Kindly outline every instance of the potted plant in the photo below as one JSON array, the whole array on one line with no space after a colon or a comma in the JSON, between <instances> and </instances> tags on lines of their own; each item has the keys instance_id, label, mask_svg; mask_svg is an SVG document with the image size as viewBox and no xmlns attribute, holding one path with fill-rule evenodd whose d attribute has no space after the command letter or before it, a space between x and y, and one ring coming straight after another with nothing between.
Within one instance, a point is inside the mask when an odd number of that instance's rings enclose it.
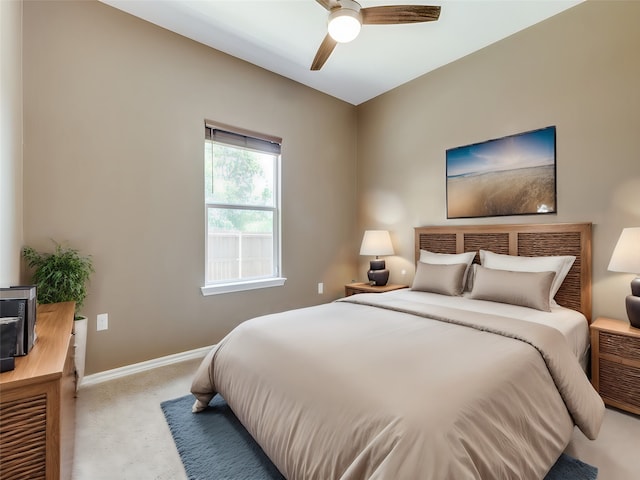
<instances>
[{"instance_id":1,"label":"potted plant","mask_svg":"<svg viewBox=\"0 0 640 480\"><path fill-rule=\"evenodd\" d=\"M91 256L81 255L79 251L69 247L65 247L54 241L55 248L52 253L41 253L28 246L24 247L22 253L29 267L33 269L32 283L36 285L37 303L44 304L71 301L75 301L75 320L74 324L76 369L79 381L83 378L86 350L87 318L78 313L82 307L87 294L86 285L94 270Z\"/></svg>"}]
</instances>

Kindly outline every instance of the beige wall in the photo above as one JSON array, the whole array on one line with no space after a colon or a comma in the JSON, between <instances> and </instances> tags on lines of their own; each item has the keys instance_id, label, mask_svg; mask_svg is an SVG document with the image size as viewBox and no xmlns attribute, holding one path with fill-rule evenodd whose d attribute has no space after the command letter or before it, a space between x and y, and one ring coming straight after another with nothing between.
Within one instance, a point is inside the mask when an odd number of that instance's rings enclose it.
<instances>
[{"instance_id":1,"label":"beige wall","mask_svg":"<svg viewBox=\"0 0 640 480\"><path fill-rule=\"evenodd\" d=\"M22 1L0 1L0 174L0 287L18 284L20 280L20 251L22 246L23 224L23 215L22 194L23 190L22 169L22 119L23 115L22 100Z\"/></svg>"},{"instance_id":2,"label":"beige wall","mask_svg":"<svg viewBox=\"0 0 640 480\"><path fill-rule=\"evenodd\" d=\"M51 249L50 238L67 242L94 257L95 267L84 312L90 319L87 359L87 374L213 344L238 323L256 315L329 301L343 294L343 285L355 276L356 199L355 194L356 112L353 106L159 28L98 2L24 2L24 151L25 243L40 249ZM204 275L203 137L206 118L283 138L282 180L283 272L288 279L285 286L256 291L203 297L199 291ZM95 332L96 314L109 312L109 330ZM324 282L325 295L317 295L317 282Z\"/></svg>"},{"instance_id":3,"label":"beige wall","mask_svg":"<svg viewBox=\"0 0 640 480\"><path fill-rule=\"evenodd\" d=\"M594 223L594 315L607 315L626 319L624 304L632 275L610 273L606 270L611 253L621 229L627 226L640 226L640 63L640 30L636 22L640 15L640 2L588 2L361 105L358 110L358 179L360 228L385 227L393 232L398 255L387 262L392 267L391 282L410 282L413 275L413 227L430 224L564 222L589 221ZM446 220L445 149L539 128L550 125L557 126L557 215L489 218L477 220Z\"/></svg>"}]
</instances>

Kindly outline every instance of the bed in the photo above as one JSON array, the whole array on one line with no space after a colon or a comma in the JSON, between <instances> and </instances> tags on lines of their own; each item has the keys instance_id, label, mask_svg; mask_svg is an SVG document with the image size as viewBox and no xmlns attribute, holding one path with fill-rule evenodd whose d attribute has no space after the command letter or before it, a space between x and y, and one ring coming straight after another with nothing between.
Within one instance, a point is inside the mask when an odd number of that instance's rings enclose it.
<instances>
[{"instance_id":1,"label":"bed","mask_svg":"<svg viewBox=\"0 0 640 480\"><path fill-rule=\"evenodd\" d=\"M590 439L597 437L605 407L584 372L591 307L591 224L577 224L416 227L416 276L411 288L380 294L358 294L326 304L263 316L242 323L215 346L197 370L191 390L196 398L194 413L205 409L215 393L221 394L247 430L288 480L425 479L542 479L570 441L575 425Z\"/></svg>"}]
</instances>

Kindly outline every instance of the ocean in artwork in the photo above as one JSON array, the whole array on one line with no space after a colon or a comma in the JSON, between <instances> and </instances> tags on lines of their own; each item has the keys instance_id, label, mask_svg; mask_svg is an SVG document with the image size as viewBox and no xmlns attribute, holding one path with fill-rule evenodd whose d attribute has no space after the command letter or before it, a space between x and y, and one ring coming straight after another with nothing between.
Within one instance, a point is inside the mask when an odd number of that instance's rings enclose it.
<instances>
[{"instance_id":1,"label":"ocean in artwork","mask_svg":"<svg viewBox=\"0 0 640 480\"><path fill-rule=\"evenodd\" d=\"M448 218L456 218L513 215L544 213L556 212L555 197L555 165L549 165L537 166L495 171L487 171L447 177L447 202Z\"/></svg>"}]
</instances>

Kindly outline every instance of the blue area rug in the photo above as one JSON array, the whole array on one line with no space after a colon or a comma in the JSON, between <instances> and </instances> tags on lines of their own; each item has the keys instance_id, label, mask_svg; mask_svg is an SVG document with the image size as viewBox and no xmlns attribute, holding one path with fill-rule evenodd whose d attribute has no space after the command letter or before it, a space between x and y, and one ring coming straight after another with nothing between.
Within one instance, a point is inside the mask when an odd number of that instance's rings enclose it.
<instances>
[{"instance_id":1,"label":"blue area rug","mask_svg":"<svg viewBox=\"0 0 640 480\"><path fill-rule=\"evenodd\" d=\"M191 394L176 399L162 402L161 406L170 429L189 480L284 480L284 478L237 419L222 397L218 395L212 400L208 409L198 414L192 414L191 408L195 400ZM543 480L597 480L597 468L563 454Z\"/></svg>"}]
</instances>

